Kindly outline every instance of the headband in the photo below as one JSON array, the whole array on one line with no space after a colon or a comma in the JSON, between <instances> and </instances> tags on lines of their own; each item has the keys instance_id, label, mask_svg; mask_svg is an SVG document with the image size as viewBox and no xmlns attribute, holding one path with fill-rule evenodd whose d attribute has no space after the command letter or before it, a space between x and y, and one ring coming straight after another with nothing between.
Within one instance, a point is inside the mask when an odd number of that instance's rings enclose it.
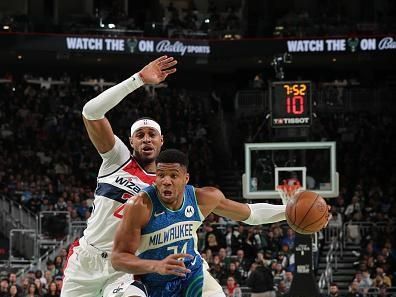
<instances>
[{"instance_id":1,"label":"headband","mask_svg":"<svg viewBox=\"0 0 396 297\"><path fill-rule=\"evenodd\" d=\"M160 126L156 121L149 119L141 119L136 121L135 121L131 127L131 136L139 129L145 127L147 127L152 128L158 131L161 136L161 130Z\"/></svg>"}]
</instances>

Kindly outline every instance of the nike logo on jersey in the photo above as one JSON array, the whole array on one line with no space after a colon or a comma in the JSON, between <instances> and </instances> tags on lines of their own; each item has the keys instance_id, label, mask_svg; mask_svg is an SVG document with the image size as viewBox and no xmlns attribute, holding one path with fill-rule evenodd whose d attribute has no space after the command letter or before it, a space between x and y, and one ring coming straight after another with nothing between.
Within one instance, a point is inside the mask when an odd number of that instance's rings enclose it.
<instances>
[{"instance_id":1,"label":"nike logo on jersey","mask_svg":"<svg viewBox=\"0 0 396 297\"><path fill-rule=\"evenodd\" d=\"M191 263L192 266L195 265L197 258L197 257L196 255Z\"/></svg>"},{"instance_id":2,"label":"nike logo on jersey","mask_svg":"<svg viewBox=\"0 0 396 297\"><path fill-rule=\"evenodd\" d=\"M165 213L166 212L162 211L160 212L156 212L155 211L154 216L157 217Z\"/></svg>"}]
</instances>

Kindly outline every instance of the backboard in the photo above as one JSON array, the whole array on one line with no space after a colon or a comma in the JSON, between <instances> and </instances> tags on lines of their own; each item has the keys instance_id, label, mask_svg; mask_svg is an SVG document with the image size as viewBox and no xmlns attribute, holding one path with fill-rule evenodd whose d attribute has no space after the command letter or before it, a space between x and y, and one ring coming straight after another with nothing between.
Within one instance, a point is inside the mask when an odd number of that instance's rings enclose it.
<instances>
[{"instance_id":1,"label":"backboard","mask_svg":"<svg viewBox=\"0 0 396 297\"><path fill-rule=\"evenodd\" d=\"M276 190L276 186L285 183L290 183L294 181L298 181L304 189L315 191L323 197L334 197L338 196L339 187L338 184L338 174L336 170L336 146L335 142L281 142L277 143L245 143L245 173L242 177L243 197L247 199L258 199L279 198L279 194Z\"/></svg>"}]
</instances>

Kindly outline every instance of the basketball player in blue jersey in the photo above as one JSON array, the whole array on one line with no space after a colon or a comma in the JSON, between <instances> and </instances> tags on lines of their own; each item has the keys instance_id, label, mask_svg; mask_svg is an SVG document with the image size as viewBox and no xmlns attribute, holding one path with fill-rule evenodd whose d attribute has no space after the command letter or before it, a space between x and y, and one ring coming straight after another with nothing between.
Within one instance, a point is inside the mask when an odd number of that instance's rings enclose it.
<instances>
[{"instance_id":1,"label":"basketball player in blue jersey","mask_svg":"<svg viewBox=\"0 0 396 297\"><path fill-rule=\"evenodd\" d=\"M115 135L105 114L119 103L129 94L144 84L157 84L176 71L174 67L177 62L171 57L163 56L148 64L141 70L126 80L100 94L95 98L86 103L83 109L83 120L90 139L103 160L98 176L93 211L87 223L87 227L82 238L71 246L67 263L65 267L63 284L61 293L61 297L94 297L98 296L115 297L145 296L144 287L138 282L133 281L132 276L115 270L111 267L110 257L115 231L123 215L123 209L128 198L137 194L142 189L152 184L155 179L155 160L159 153L163 142L160 125L152 119L144 118L138 120L131 126L130 144L133 149L133 154L131 155L129 148Z\"/></svg>"},{"instance_id":2,"label":"basketball player in blue jersey","mask_svg":"<svg viewBox=\"0 0 396 297\"><path fill-rule=\"evenodd\" d=\"M188 169L188 160L185 154L177 150L170 149L161 152L156 161L156 178L155 185L149 186L137 195L129 200L125 208L124 218L118 228L115 236L113 250L111 257L113 267L117 270L140 275L148 291L150 297L225 297L222 288L209 273L197 249L197 231L205 217L212 213L252 225L271 223L285 220L285 205L274 205L265 203L249 204L243 204L225 198L222 192L216 188L211 187L195 188L187 184L189 179Z\"/></svg>"}]
</instances>

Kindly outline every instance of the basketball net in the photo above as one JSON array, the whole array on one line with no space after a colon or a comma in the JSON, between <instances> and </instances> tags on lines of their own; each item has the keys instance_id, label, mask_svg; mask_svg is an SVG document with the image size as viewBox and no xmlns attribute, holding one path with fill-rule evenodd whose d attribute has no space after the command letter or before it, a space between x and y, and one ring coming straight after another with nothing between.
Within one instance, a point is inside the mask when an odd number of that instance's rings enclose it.
<instances>
[{"instance_id":1,"label":"basketball net","mask_svg":"<svg viewBox=\"0 0 396 297\"><path fill-rule=\"evenodd\" d=\"M286 205L289 200L295 196L298 192L302 190L302 188L299 181L293 179L291 183L287 180L283 180L283 184L277 186L276 189L278 192L281 198L284 205Z\"/></svg>"}]
</instances>

